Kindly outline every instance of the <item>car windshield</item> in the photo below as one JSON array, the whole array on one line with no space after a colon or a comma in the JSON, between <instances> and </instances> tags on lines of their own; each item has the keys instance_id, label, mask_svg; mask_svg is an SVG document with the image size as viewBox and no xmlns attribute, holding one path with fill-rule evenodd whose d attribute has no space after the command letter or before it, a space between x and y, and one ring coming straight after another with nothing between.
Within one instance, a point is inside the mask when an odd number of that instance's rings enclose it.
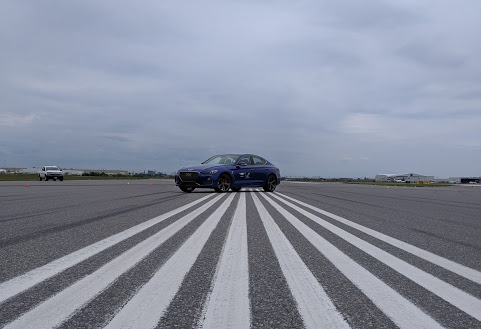
<instances>
[{"instance_id":1,"label":"car windshield","mask_svg":"<svg viewBox=\"0 0 481 329\"><path fill-rule=\"evenodd\" d=\"M46 167L46 170L60 170L60 168L56 167Z\"/></svg>"},{"instance_id":2,"label":"car windshield","mask_svg":"<svg viewBox=\"0 0 481 329\"><path fill-rule=\"evenodd\" d=\"M232 164L236 162L240 155L238 154L227 154L223 155L218 155L214 156L207 160L202 163L204 164Z\"/></svg>"}]
</instances>

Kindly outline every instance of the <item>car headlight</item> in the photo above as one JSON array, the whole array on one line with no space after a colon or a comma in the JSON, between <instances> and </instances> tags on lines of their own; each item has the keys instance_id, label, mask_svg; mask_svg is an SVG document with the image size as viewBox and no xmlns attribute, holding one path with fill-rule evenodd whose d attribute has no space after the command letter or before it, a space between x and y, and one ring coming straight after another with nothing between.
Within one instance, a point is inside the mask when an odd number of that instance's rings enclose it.
<instances>
[{"instance_id":1,"label":"car headlight","mask_svg":"<svg viewBox=\"0 0 481 329\"><path fill-rule=\"evenodd\" d=\"M201 173L204 175L210 175L214 174L218 172L218 170L210 170L212 171L207 171Z\"/></svg>"}]
</instances>

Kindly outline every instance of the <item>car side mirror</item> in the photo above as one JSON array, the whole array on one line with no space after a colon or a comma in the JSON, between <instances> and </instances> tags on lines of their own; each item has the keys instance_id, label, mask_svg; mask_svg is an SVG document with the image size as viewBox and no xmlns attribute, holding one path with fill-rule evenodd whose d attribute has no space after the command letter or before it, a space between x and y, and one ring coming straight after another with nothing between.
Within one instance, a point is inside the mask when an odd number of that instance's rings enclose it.
<instances>
[{"instance_id":1,"label":"car side mirror","mask_svg":"<svg viewBox=\"0 0 481 329\"><path fill-rule=\"evenodd\" d=\"M239 162L236 167L239 168L242 166L247 166L247 163L245 162Z\"/></svg>"}]
</instances>

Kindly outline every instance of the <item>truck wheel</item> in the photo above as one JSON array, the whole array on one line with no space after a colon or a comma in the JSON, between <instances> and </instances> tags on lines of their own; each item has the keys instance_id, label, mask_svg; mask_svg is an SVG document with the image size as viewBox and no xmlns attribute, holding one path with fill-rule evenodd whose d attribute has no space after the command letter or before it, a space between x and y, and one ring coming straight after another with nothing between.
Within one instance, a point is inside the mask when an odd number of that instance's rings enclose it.
<instances>
[{"instance_id":1,"label":"truck wheel","mask_svg":"<svg viewBox=\"0 0 481 329\"><path fill-rule=\"evenodd\" d=\"M63 181L63 177L59 177L59 180L62 181Z\"/></svg>"},{"instance_id":2,"label":"truck wheel","mask_svg":"<svg viewBox=\"0 0 481 329\"><path fill-rule=\"evenodd\" d=\"M57 179L57 177L54 177L53 180L56 181Z\"/></svg>"},{"instance_id":3,"label":"truck wheel","mask_svg":"<svg viewBox=\"0 0 481 329\"><path fill-rule=\"evenodd\" d=\"M44 177L45 181L48 181L48 176L45 175L45 179Z\"/></svg>"},{"instance_id":4,"label":"truck wheel","mask_svg":"<svg viewBox=\"0 0 481 329\"><path fill-rule=\"evenodd\" d=\"M42 178L39 174L39 181L42 181Z\"/></svg>"}]
</instances>

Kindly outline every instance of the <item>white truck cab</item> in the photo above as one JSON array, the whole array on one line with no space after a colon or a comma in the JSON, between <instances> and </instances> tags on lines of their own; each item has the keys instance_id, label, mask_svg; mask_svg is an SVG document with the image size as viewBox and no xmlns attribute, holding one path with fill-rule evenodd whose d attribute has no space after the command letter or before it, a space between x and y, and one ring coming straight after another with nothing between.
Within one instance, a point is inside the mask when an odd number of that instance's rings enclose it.
<instances>
[{"instance_id":1,"label":"white truck cab","mask_svg":"<svg viewBox=\"0 0 481 329\"><path fill-rule=\"evenodd\" d=\"M39 180L41 181L43 180L48 181L48 179L52 178L53 180L57 180L57 178L61 181L63 181L64 174L60 168L56 166L43 166L39 172Z\"/></svg>"}]
</instances>

